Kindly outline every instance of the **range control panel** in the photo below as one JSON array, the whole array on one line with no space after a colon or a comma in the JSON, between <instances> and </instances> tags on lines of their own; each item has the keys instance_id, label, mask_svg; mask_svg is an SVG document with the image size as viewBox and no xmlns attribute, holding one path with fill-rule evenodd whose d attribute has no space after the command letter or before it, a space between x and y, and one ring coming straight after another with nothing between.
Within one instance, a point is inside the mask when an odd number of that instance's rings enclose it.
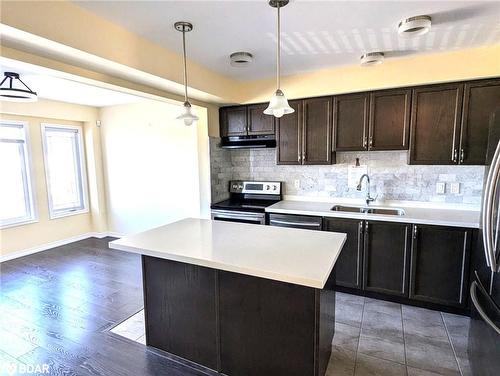
<instances>
[{"instance_id":1,"label":"range control panel","mask_svg":"<svg viewBox=\"0 0 500 376\"><path fill-rule=\"evenodd\" d=\"M274 182L252 181L230 181L230 193L257 194L270 194L277 195L281 194L281 182Z\"/></svg>"}]
</instances>

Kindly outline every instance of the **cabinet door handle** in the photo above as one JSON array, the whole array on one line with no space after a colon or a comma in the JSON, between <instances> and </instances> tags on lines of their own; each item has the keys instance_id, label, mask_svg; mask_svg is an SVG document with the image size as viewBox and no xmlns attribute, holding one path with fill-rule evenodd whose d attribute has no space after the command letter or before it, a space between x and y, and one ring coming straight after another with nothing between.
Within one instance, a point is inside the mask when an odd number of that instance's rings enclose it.
<instances>
[{"instance_id":1,"label":"cabinet door handle","mask_svg":"<svg viewBox=\"0 0 500 376\"><path fill-rule=\"evenodd\" d=\"M413 238L416 239L417 239L418 230L418 226L416 225L414 225L413 234Z\"/></svg>"},{"instance_id":2,"label":"cabinet door handle","mask_svg":"<svg viewBox=\"0 0 500 376\"><path fill-rule=\"evenodd\" d=\"M366 150L367 146L367 139L368 138L364 137L363 144L363 148L365 148Z\"/></svg>"},{"instance_id":3,"label":"cabinet door handle","mask_svg":"<svg viewBox=\"0 0 500 376\"><path fill-rule=\"evenodd\" d=\"M359 235L361 236L363 232L363 221L361 221L359 222L358 231Z\"/></svg>"},{"instance_id":4,"label":"cabinet door handle","mask_svg":"<svg viewBox=\"0 0 500 376\"><path fill-rule=\"evenodd\" d=\"M369 227L369 223L367 222L365 222L365 232L368 233Z\"/></svg>"},{"instance_id":5,"label":"cabinet door handle","mask_svg":"<svg viewBox=\"0 0 500 376\"><path fill-rule=\"evenodd\" d=\"M462 148L460 152L460 163L464 163L465 155L465 150Z\"/></svg>"},{"instance_id":6,"label":"cabinet door handle","mask_svg":"<svg viewBox=\"0 0 500 376\"><path fill-rule=\"evenodd\" d=\"M455 148L453 152L452 159L452 161L456 163L457 161L458 163L458 149Z\"/></svg>"},{"instance_id":7,"label":"cabinet door handle","mask_svg":"<svg viewBox=\"0 0 500 376\"><path fill-rule=\"evenodd\" d=\"M407 287L406 278L407 261L408 253L408 235L409 225L405 226L404 244L404 248L403 271L402 283L403 289L403 294L406 294Z\"/></svg>"},{"instance_id":8,"label":"cabinet door handle","mask_svg":"<svg viewBox=\"0 0 500 376\"><path fill-rule=\"evenodd\" d=\"M307 161L306 160L306 153L304 150L302 157L303 162Z\"/></svg>"},{"instance_id":9,"label":"cabinet door handle","mask_svg":"<svg viewBox=\"0 0 500 376\"><path fill-rule=\"evenodd\" d=\"M374 137L370 136L369 141L369 147L371 148L373 145L373 138Z\"/></svg>"},{"instance_id":10,"label":"cabinet door handle","mask_svg":"<svg viewBox=\"0 0 500 376\"><path fill-rule=\"evenodd\" d=\"M301 160L301 155L299 152L298 157L298 161L300 164Z\"/></svg>"}]
</instances>

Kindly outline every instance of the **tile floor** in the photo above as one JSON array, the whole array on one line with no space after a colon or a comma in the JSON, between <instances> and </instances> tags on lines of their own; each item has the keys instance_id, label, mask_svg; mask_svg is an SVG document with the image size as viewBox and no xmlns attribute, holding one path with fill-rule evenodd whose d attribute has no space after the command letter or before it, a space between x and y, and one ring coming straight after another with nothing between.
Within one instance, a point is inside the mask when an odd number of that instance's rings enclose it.
<instances>
[{"instance_id":1,"label":"tile floor","mask_svg":"<svg viewBox=\"0 0 500 376\"><path fill-rule=\"evenodd\" d=\"M465 317L341 293L336 294L336 318L335 333L332 345L332 354L326 376L400 376L471 375L467 357L467 350L469 319ZM144 315L142 310L113 328L111 332L145 344L144 327Z\"/></svg>"}]
</instances>

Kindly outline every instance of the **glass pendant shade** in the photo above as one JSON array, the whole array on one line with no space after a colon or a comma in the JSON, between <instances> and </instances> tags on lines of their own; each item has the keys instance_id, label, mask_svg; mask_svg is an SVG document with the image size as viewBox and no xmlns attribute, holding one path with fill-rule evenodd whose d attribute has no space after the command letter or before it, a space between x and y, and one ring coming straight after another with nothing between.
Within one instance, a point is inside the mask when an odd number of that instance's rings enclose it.
<instances>
[{"instance_id":1,"label":"glass pendant shade","mask_svg":"<svg viewBox=\"0 0 500 376\"><path fill-rule=\"evenodd\" d=\"M264 111L264 114L273 115L278 118L282 117L283 115L292 113L296 110L290 107L287 99L282 91L279 88L272 97L268 106Z\"/></svg>"},{"instance_id":2,"label":"glass pendant shade","mask_svg":"<svg viewBox=\"0 0 500 376\"><path fill-rule=\"evenodd\" d=\"M191 125L196 121L200 119L193 113L191 105L188 101L185 101L183 107L183 111L181 115L180 115L175 119L182 120L187 127Z\"/></svg>"}]
</instances>

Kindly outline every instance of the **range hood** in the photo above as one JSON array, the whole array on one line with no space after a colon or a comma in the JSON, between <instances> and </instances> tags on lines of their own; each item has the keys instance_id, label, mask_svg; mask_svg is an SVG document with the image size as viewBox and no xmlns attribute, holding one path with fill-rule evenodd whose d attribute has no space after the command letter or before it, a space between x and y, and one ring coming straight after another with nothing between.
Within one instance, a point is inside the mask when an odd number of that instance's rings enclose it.
<instances>
[{"instance_id":1,"label":"range hood","mask_svg":"<svg viewBox=\"0 0 500 376\"><path fill-rule=\"evenodd\" d=\"M263 135L261 136L240 136L222 137L220 144L221 148L233 149L254 148L276 148L276 140L274 135Z\"/></svg>"}]
</instances>

